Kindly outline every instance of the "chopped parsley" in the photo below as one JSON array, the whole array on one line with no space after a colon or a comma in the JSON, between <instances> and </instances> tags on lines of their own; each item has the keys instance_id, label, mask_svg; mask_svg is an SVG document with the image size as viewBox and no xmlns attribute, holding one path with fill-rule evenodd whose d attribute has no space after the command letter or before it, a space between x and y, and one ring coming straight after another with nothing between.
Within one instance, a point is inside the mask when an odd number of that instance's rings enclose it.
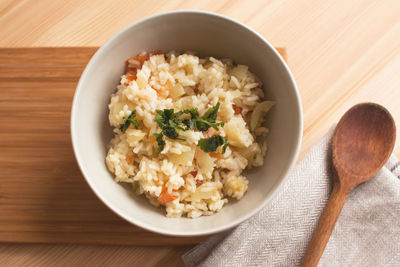
<instances>
[{"instance_id":1,"label":"chopped parsley","mask_svg":"<svg viewBox=\"0 0 400 267\"><path fill-rule=\"evenodd\" d=\"M223 146L222 149L222 154L224 154L228 145L228 141L225 138L218 134L215 135L209 138L202 138L199 140L198 145L203 151L208 152L215 152L219 146Z\"/></svg>"},{"instance_id":2,"label":"chopped parsley","mask_svg":"<svg viewBox=\"0 0 400 267\"><path fill-rule=\"evenodd\" d=\"M156 115L155 119L157 123L161 129L162 130L160 134L166 136L171 139L184 141L184 139L179 138L179 134L177 133L177 129L184 130L186 130L180 126L181 122L179 118L180 114L180 112L176 113L175 114L173 109L165 109L163 110L156 110Z\"/></svg>"},{"instance_id":3,"label":"chopped parsley","mask_svg":"<svg viewBox=\"0 0 400 267\"><path fill-rule=\"evenodd\" d=\"M219 126L223 126L225 122L216 122L217 115L220 105L219 101L216 105L208 109L203 116L200 117L197 108L187 109L177 112L172 109L156 110L155 120L161 129L160 133L155 134L158 145L158 152L162 151L165 145L165 141L163 139L163 135L171 139L176 140L184 141L184 139L179 138L178 129L184 131L197 129L200 131L207 131L211 126L217 131ZM223 145L223 153L224 153L229 142L224 138L218 134L212 137L200 139L198 146L206 152L215 152L219 145ZM180 117L185 114L190 116L182 118Z\"/></svg>"},{"instance_id":4,"label":"chopped parsley","mask_svg":"<svg viewBox=\"0 0 400 267\"><path fill-rule=\"evenodd\" d=\"M121 132L124 132L129 128L130 124L134 125L135 128L138 129L139 125L138 121L134 119L136 115L136 110L135 110L131 112L131 113L127 118L123 117L124 124L120 124L119 130L120 128Z\"/></svg>"},{"instance_id":5,"label":"chopped parsley","mask_svg":"<svg viewBox=\"0 0 400 267\"><path fill-rule=\"evenodd\" d=\"M155 134L153 135L157 138L156 139L158 146L157 152L161 152L163 150L165 145L165 141L163 139L163 134L159 133L161 134Z\"/></svg>"},{"instance_id":6,"label":"chopped parsley","mask_svg":"<svg viewBox=\"0 0 400 267\"><path fill-rule=\"evenodd\" d=\"M206 112L202 117L203 119L211 122L215 122L217 117L218 109L219 111L220 102L219 102L213 107L212 107L206 111Z\"/></svg>"},{"instance_id":7,"label":"chopped parsley","mask_svg":"<svg viewBox=\"0 0 400 267\"><path fill-rule=\"evenodd\" d=\"M194 118L195 127L199 130L202 131L206 131L211 127L212 127L216 130L218 130L218 126L223 126L225 122L222 122L216 123L217 114L219 109L220 103L219 101L215 106L210 108L206 112L202 117L198 118L199 117Z\"/></svg>"}]
</instances>

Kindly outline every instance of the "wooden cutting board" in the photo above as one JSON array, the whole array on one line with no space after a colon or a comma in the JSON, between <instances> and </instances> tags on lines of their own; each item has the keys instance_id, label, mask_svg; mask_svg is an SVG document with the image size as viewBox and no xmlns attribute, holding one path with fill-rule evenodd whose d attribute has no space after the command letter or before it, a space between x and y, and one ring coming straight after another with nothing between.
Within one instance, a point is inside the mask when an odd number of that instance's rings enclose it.
<instances>
[{"instance_id":1,"label":"wooden cutting board","mask_svg":"<svg viewBox=\"0 0 400 267\"><path fill-rule=\"evenodd\" d=\"M0 49L0 242L51 243L111 244L148 245L179 245L196 244L207 237L170 237L152 233L130 224L117 216L96 197L84 180L74 158L70 136L70 110L75 89L81 73L89 60L97 49L92 47L82 48L26 48ZM284 49L279 49L283 56L287 57Z\"/></svg>"}]
</instances>

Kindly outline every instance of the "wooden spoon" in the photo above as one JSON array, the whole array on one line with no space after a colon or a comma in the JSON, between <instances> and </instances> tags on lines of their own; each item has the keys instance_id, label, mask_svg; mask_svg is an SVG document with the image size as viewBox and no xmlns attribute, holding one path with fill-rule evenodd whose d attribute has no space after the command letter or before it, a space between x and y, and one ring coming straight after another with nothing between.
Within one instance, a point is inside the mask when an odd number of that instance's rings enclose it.
<instances>
[{"instance_id":1,"label":"wooden spoon","mask_svg":"<svg viewBox=\"0 0 400 267\"><path fill-rule=\"evenodd\" d=\"M346 112L339 122L334 133L332 145L332 156L334 169L333 182L333 189L330 198L309 246L304 258L303 257L302 266L317 266L347 197L351 190L358 185L367 181L380 170L389 157L394 147L396 131L394 121L390 114L384 107L371 103L363 103L355 106Z\"/></svg>"}]
</instances>

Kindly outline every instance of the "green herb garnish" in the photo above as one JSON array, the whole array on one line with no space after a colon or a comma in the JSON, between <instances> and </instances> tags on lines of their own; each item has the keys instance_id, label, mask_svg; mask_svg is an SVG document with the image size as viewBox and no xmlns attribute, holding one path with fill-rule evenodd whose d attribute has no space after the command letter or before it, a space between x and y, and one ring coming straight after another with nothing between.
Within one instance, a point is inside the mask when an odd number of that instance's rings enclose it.
<instances>
[{"instance_id":1,"label":"green herb garnish","mask_svg":"<svg viewBox=\"0 0 400 267\"><path fill-rule=\"evenodd\" d=\"M211 127L215 129L216 130L218 130L218 126L224 127L224 122L220 122L218 123L212 122L202 119L204 118L199 118L195 120L196 126L197 129L201 131L206 131Z\"/></svg>"},{"instance_id":2,"label":"green herb garnish","mask_svg":"<svg viewBox=\"0 0 400 267\"><path fill-rule=\"evenodd\" d=\"M161 133L157 134L154 134L154 135L156 138L157 144L158 142L158 147L157 152L161 152L164 148L165 144L165 141L163 139L163 134Z\"/></svg>"},{"instance_id":3,"label":"green herb garnish","mask_svg":"<svg viewBox=\"0 0 400 267\"><path fill-rule=\"evenodd\" d=\"M210 122L215 122L217 117L218 109L219 111L220 102L219 102L213 107L212 107L206 111L206 112L202 117L202 119L206 120Z\"/></svg>"},{"instance_id":4,"label":"green herb garnish","mask_svg":"<svg viewBox=\"0 0 400 267\"><path fill-rule=\"evenodd\" d=\"M161 129L161 134L166 136L170 138L171 139L184 141L185 140L178 137L177 129L184 130L186 130L179 125L182 123L179 117L182 113L179 112L175 114L173 109L166 109L162 110L156 110L156 115L155 119L157 123Z\"/></svg>"},{"instance_id":5,"label":"green herb garnish","mask_svg":"<svg viewBox=\"0 0 400 267\"><path fill-rule=\"evenodd\" d=\"M217 114L219 109L220 103L219 101L215 106L208 109L204 115L200 118L196 118L195 121L195 125L198 130L202 131L206 131L211 127L212 127L216 130L218 130L218 126L219 126L223 127L224 123L225 122L222 122L216 123Z\"/></svg>"},{"instance_id":6,"label":"green herb garnish","mask_svg":"<svg viewBox=\"0 0 400 267\"><path fill-rule=\"evenodd\" d=\"M125 132L128 128L130 125L130 124L134 125L135 128L138 129L139 125L138 121L133 118L136 116L136 110L135 110L131 112L131 113L127 118L123 117L123 119L124 123L119 125L121 126L118 128L123 132Z\"/></svg>"},{"instance_id":7,"label":"green herb garnish","mask_svg":"<svg viewBox=\"0 0 400 267\"><path fill-rule=\"evenodd\" d=\"M193 130L196 128L200 131L206 131L211 127L217 130L219 126L223 126L225 122L216 122L217 115L220 105L219 101L215 106L208 109L202 117L199 116L198 108L187 109L177 112L172 109L156 110L155 120L161 129L161 132L155 135L157 138L158 148L158 152L162 151L165 145L165 141L163 139L163 135L171 139L185 141L179 137L177 130L187 131L188 130ZM217 137L214 136L210 138L200 140L199 143L200 148L207 152L215 152L218 146L223 145L223 153L224 153L228 144L227 140L220 135L216 135ZM180 117L185 114L190 115L190 119L186 117L182 119ZM205 140L200 144L201 140Z\"/></svg>"},{"instance_id":8,"label":"green herb garnish","mask_svg":"<svg viewBox=\"0 0 400 267\"><path fill-rule=\"evenodd\" d=\"M191 118L195 118L199 117L199 113L197 108L193 108L191 109L186 109L181 113L185 114L189 114L193 117Z\"/></svg>"},{"instance_id":9,"label":"green herb garnish","mask_svg":"<svg viewBox=\"0 0 400 267\"><path fill-rule=\"evenodd\" d=\"M183 130L193 130L195 127L195 125L192 119L186 118L182 120L182 125L183 123L186 127L187 128Z\"/></svg>"},{"instance_id":10,"label":"green herb garnish","mask_svg":"<svg viewBox=\"0 0 400 267\"><path fill-rule=\"evenodd\" d=\"M224 154L228 145L228 141L225 138L218 134L215 135L209 138L201 138L198 143L198 145L203 151L208 152L215 152L219 146L223 145L222 150L222 154Z\"/></svg>"}]
</instances>

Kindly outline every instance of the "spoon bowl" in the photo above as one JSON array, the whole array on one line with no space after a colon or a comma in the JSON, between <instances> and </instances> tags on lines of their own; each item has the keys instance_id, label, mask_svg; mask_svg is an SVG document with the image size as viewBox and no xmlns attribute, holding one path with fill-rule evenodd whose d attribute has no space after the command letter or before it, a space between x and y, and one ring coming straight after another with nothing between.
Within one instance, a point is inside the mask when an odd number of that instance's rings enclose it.
<instances>
[{"instance_id":1,"label":"spoon bowl","mask_svg":"<svg viewBox=\"0 0 400 267\"><path fill-rule=\"evenodd\" d=\"M382 106L372 103L363 103L352 107L342 118L338 124L335 131L332 144L332 154L333 164L338 175L334 175L342 180L347 180L342 182L350 185L350 189L357 185L370 179L382 167L389 157L393 149L395 141L395 125L393 119L388 111Z\"/></svg>"},{"instance_id":2,"label":"spoon bowl","mask_svg":"<svg viewBox=\"0 0 400 267\"><path fill-rule=\"evenodd\" d=\"M351 190L358 185L367 181L371 178L380 170L387 160L392 152L395 142L395 124L391 115L384 107L373 103L363 103L355 106L346 112L339 122L334 133L332 145L332 157L334 169L333 184L333 189L327 205L323 214L315 231L302 263L303 267L317 266L347 197Z\"/></svg>"}]
</instances>

